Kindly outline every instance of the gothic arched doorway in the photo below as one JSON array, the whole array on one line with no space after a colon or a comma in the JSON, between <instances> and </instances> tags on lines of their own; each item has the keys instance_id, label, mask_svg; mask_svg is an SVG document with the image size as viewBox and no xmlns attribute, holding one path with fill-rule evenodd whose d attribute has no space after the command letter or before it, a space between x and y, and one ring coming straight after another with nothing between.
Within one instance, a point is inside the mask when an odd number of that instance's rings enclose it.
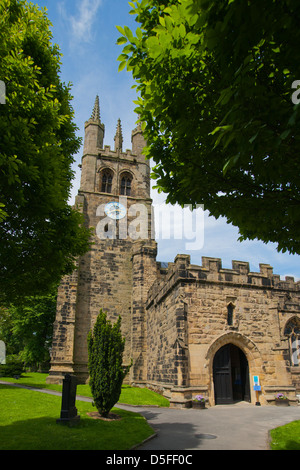
<instances>
[{"instance_id":1,"label":"gothic arched doorway","mask_svg":"<svg viewBox=\"0 0 300 470\"><path fill-rule=\"evenodd\" d=\"M247 358L241 349L232 344L226 344L216 352L213 363L213 374L215 397L215 404L231 404L237 401L251 401L250 396L249 370Z\"/></svg>"}]
</instances>

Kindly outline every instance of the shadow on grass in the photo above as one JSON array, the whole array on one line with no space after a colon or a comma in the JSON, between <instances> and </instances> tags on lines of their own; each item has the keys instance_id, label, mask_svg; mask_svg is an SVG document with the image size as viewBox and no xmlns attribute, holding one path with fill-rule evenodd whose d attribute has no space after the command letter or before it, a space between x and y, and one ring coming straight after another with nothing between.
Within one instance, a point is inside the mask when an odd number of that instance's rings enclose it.
<instances>
[{"instance_id":1,"label":"shadow on grass","mask_svg":"<svg viewBox=\"0 0 300 470\"><path fill-rule=\"evenodd\" d=\"M290 440L286 442L285 449L287 450L300 450L300 443L295 441Z\"/></svg>"},{"instance_id":2,"label":"shadow on grass","mask_svg":"<svg viewBox=\"0 0 300 470\"><path fill-rule=\"evenodd\" d=\"M151 435L153 431L141 415L113 408L113 411L122 417L121 421L109 421L95 420L87 416L87 410L80 410L80 420L78 425L70 427L66 425L56 423L56 418L50 417L42 417L31 419L15 421L8 425L0 426L0 450L126 450L138 444Z\"/></svg>"},{"instance_id":3,"label":"shadow on grass","mask_svg":"<svg viewBox=\"0 0 300 470\"><path fill-rule=\"evenodd\" d=\"M272 447L273 449L274 450L300 450L300 443L296 441L291 440L287 440L284 444L281 444L277 446L274 443Z\"/></svg>"},{"instance_id":4,"label":"shadow on grass","mask_svg":"<svg viewBox=\"0 0 300 470\"><path fill-rule=\"evenodd\" d=\"M39 418L25 420L15 421L8 425L2 426L0 428L0 450L59 450L73 448L74 433L66 427L67 428L61 430L62 426L56 424L56 420L49 417L45 417Z\"/></svg>"}]
</instances>

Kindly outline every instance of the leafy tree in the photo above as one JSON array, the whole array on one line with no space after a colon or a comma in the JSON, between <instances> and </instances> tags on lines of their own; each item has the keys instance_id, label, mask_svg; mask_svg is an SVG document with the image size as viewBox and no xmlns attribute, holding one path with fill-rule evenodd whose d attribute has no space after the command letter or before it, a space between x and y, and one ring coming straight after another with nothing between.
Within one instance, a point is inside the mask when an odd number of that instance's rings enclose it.
<instances>
[{"instance_id":1,"label":"leafy tree","mask_svg":"<svg viewBox=\"0 0 300 470\"><path fill-rule=\"evenodd\" d=\"M37 6L24 0L0 0L0 79L5 83L6 93L5 103L0 105L0 298L9 302L14 301L18 298L47 291L60 280L60 277L73 271L75 258L88 250L89 232L84 228L82 216L67 204L70 193L72 180L74 176L71 166L74 160L73 156L79 149L81 140L76 137L76 127L73 122L73 111L71 104L70 85L66 85L60 81L60 63L61 55L57 45L51 45L50 23L44 9L40 10Z\"/></svg>"},{"instance_id":2,"label":"leafy tree","mask_svg":"<svg viewBox=\"0 0 300 470\"><path fill-rule=\"evenodd\" d=\"M153 172L159 190L168 193L167 202L194 205L202 202L210 214L216 217L225 216L228 222L239 227L240 240L257 238L265 242L276 242L278 251L300 254L300 179L299 172L300 138L299 132L300 118L299 94L300 76L300 51L298 47L300 36L300 5L298 0L222 0L218 1L200 0L143 0L130 3L139 26L134 34L127 26L118 28L122 35L117 43L124 46L119 70L126 68L133 73L139 95L136 111L144 125L145 136L148 143L146 153L156 163Z\"/></svg>"},{"instance_id":3,"label":"leafy tree","mask_svg":"<svg viewBox=\"0 0 300 470\"><path fill-rule=\"evenodd\" d=\"M101 416L106 417L111 409L119 399L121 392L122 382L130 367L123 367L122 363L125 340L121 334L121 317L119 316L117 321L113 326L107 318L106 314L101 309L93 329L88 336L88 356L89 354L88 364L90 379L89 383L96 407Z\"/></svg>"},{"instance_id":4,"label":"leafy tree","mask_svg":"<svg viewBox=\"0 0 300 470\"><path fill-rule=\"evenodd\" d=\"M50 360L50 349L52 344L53 324L56 314L56 307L57 289L53 289L52 292L44 296L35 296L23 298L22 305L11 305L6 308L0 309L0 338L6 343L7 355L16 355L28 366L39 368L39 364L46 363Z\"/></svg>"}]
</instances>

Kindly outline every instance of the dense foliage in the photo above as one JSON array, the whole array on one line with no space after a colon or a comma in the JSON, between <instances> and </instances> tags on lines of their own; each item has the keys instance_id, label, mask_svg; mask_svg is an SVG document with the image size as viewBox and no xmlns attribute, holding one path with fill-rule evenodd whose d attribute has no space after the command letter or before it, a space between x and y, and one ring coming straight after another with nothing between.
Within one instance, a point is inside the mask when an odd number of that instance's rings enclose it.
<instances>
[{"instance_id":1,"label":"dense foliage","mask_svg":"<svg viewBox=\"0 0 300 470\"><path fill-rule=\"evenodd\" d=\"M223 216L231 223L239 227L241 239L258 239L277 243L278 250L300 253L300 178L299 171L300 149L300 116L299 97L300 73L300 51L298 46L300 38L300 5L298 0L219 0L142 0L129 3L140 27L134 33L126 26L117 28L122 35L117 43L124 46L119 71L127 67L136 81L139 97L136 110L140 117L148 144L146 154L156 162L153 172L159 190L168 194L167 201L173 204L202 204L216 218Z\"/></svg>"},{"instance_id":2,"label":"dense foliage","mask_svg":"<svg viewBox=\"0 0 300 470\"><path fill-rule=\"evenodd\" d=\"M73 271L75 258L88 249L89 232L83 227L81 215L68 205L73 173L71 166L74 160L73 155L79 150L81 140L76 137L76 127L73 122L73 111L71 104L70 86L60 82L60 63L61 55L57 45L52 45L51 40L50 23L44 10L35 5L24 0L0 0L0 80L5 83L5 103L0 105L0 300L12 302L24 295L31 295L47 291L60 280L61 276Z\"/></svg>"},{"instance_id":3,"label":"dense foliage","mask_svg":"<svg viewBox=\"0 0 300 470\"><path fill-rule=\"evenodd\" d=\"M89 354L88 365L90 377L89 382L95 405L98 411L102 416L106 417L111 409L119 399L121 392L122 383L130 367L124 367L122 363L125 344L125 340L122 336L121 331L121 319L120 315L114 325L107 319L107 315L101 309L93 329L89 334L88 339L88 356Z\"/></svg>"},{"instance_id":4,"label":"dense foliage","mask_svg":"<svg viewBox=\"0 0 300 470\"><path fill-rule=\"evenodd\" d=\"M57 288L48 294L43 296L24 297L22 303L17 305L10 305L6 308L0 308L0 339L5 342L7 355L13 359L17 357L26 367L30 367L36 369L40 367L46 367L50 360L50 350L52 345L53 325L56 314L56 308Z\"/></svg>"}]
</instances>

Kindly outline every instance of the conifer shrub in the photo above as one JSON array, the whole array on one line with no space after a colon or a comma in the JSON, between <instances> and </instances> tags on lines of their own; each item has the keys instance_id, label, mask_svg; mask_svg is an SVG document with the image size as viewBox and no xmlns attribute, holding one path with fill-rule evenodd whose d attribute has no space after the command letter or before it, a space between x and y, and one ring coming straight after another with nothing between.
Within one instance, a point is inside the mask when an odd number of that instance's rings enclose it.
<instances>
[{"instance_id":1,"label":"conifer shrub","mask_svg":"<svg viewBox=\"0 0 300 470\"><path fill-rule=\"evenodd\" d=\"M131 366L124 367L122 363L125 344L125 338L122 337L121 330L121 317L119 316L117 321L114 325L107 319L107 315L101 309L93 329L88 336L88 365L90 377L89 383L96 408L101 416L107 417L112 408L119 399L121 392L122 383Z\"/></svg>"},{"instance_id":2,"label":"conifer shrub","mask_svg":"<svg viewBox=\"0 0 300 470\"><path fill-rule=\"evenodd\" d=\"M24 366L23 362L19 359L17 355L11 355L6 357L6 364L0 365L0 377L17 377L21 376L24 371Z\"/></svg>"}]
</instances>

